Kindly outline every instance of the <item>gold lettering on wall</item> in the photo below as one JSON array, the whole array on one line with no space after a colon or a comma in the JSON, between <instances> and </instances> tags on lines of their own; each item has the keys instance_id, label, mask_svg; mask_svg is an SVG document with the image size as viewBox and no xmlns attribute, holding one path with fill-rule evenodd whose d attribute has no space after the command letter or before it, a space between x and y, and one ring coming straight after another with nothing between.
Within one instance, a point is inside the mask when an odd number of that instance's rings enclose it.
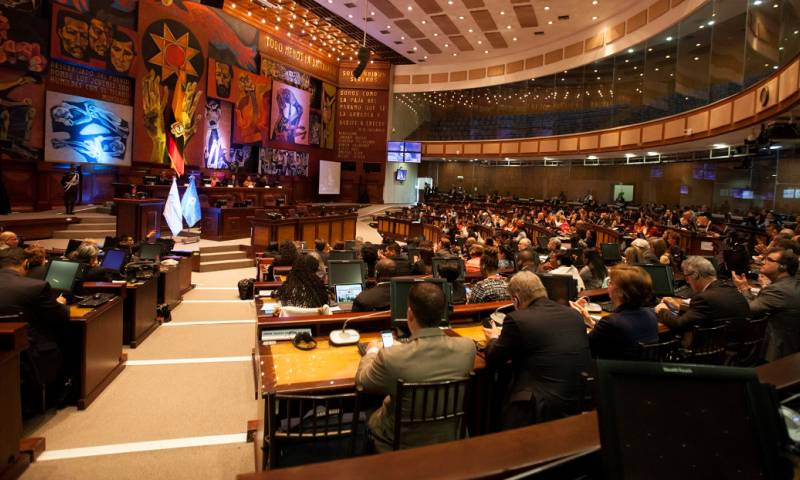
<instances>
[{"instance_id":1,"label":"gold lettering on wall","mask_svg":"<svg viewBox=\"0 0 800 480\"><path fill-rule=\"evenodd\" d=\"M310 52L303 48L293 46L284 39L274 37L262 31L260 34L259 45L259 51L263 54L273 59L281 61L293 66L304 70L313 75L334 83L337 81L338 71L338 65L334 62L330 62L325 60L318 55Z\"/></svg>"},{"instance_id":2,"label":"gold lettering on wall","mask_svg":"<svg viewBox=\"0 0 800 480\"><path fill-rule=\"evenodd\" d=\"M336 145L337 159L341 161L366 162L384 162L386 158L386 139L388 120L388 92L381 90L370 90L351 88L343 88L338 91L337 118L337 141Z\"/></svg>"},{"instance_id":3,"label":"gold lettering on wall","mask_svg":"<svg viewBox=\"0 0 800 480\"><path fill-rule=\"evenodd\" d=\"M390 65L383 63L378 63L370 64L367 69L363 72L359 78L355 78L352 73L357 64L356 62L342 62L339 72L339 86L344 87L382 89L388 89L390 80Z\"/></svg>"}]
</instances>

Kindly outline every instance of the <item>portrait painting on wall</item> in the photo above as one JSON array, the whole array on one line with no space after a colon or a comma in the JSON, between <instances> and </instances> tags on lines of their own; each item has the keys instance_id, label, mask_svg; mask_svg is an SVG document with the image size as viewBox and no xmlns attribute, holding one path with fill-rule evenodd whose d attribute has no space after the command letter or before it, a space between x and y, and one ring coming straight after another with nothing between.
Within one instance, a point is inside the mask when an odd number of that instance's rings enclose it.
<instances>
[{"instance_id":1,"label":"portrait painting on wall","mask_svg":"<svg viewBox=\"0 0 800 480\"><path fill-rule=\"evenodd\" d=\"M320 146L323 148L334 149L335 127L335 118L336 98L337 90L335 86L324 82L322 92L322 103L321 107L322 117L322 129Z\"/></svg>"},{"instance_id":2,"label":"portrait painting on wall","mask_svg":"<svg viewBox=\"0 0 800 480\"><path fill-rule=\"evenodd\" d=\"M51 44L51 56L63 61L106 71L120 75L132 76L134 63L137 53L137 36L134 28L136 15L135 2L131 5L120 6L128 2L94 2L90 4L82 2L69 2L81 4L81 11L56 3L52 7Z\"/></svg>"},{"instance_id":3,"label":"portrait painting on wall","mask_svg":"<svg viewBox=\"0 0 800 480\"><path fill-rule=\"evenodd\" d=\"M214 98L231 101L233 97L233 66L219 62L209 57L208 64L207 87L208 96Z\"/></svg>"},{"instance_id":4,"label":"portrait painting on wall","mask_svg":"<svg viewBox=\"0 0 800 480\"><path fill-rule=\"evenodd\" d=\"M211 98L207 98L206 101L204 121L204 163L207 168L223 169L228 167L228 154L231 144L230 140L232 112L232 104Z\"/></svg>"},{"instance_id":5,"label":"portrait painting on wall","mask_svg":"<svg viewBox=\"0 0 800 480\"><path fill-rule=\"evenodd\" d=\"M233 142L238 144L262 142L266 138L269 121L269 93L272 80L266 77L251 73L236 67L234 73L235 124Z\"/></svg>"},{"instance_id":6,"label":"portrait painting on wall","mask_svg":"<svg viewBox=\"0 0 800 480\"><path fill-rule=\"evenodd\" d=\"M3 158L20 158L34 160L40 158L43 144L44 104L45 86L41 78L27 72L0 67L0 153Z\"/></svg>"},{"instance_id":7,"label":"portrait painting on wall","mask_svg":"<svg viewBox=\"0 0 800 480\"><path fill-rule=\"evenodd\" d=\"M321 141L321 133L322 129L321 114L318 110L312 110L310 114L309 123L309 144L315 146L319 146Z\"/></svg>"},{"instance_id":8,"label":"portrait painting on wall","mask_svg":"<svg viewBox=\"0 0 800 480\"><path fill-rule=\"evenodd\" d=\"M309 92L275 81L273 84L272 119L270 140L290 144L297 144L308 145L310 140L309 129L309 119L310 115L309 106L310 96Z\"/></svg>"},{"instance_id":9,"label":"portrait painting on wall","mask_svg":"<svg viewBox=\"0 0 800 480\"><path fill-rule=\"evenodd\" d=\"M35 13L39 13L44 2L44 0L0 0L0 7L11 9L17 12Z\"/></svg>"},{"instance_id":10,"label":"portrait painting on wall","mask_svg":"<svg viewBox=\"0 0 800 480\"><path fill-rule=\"evenodd\" d=\"M48 62L46 55L47 43L47 34L46 21L40 17L0 7L0 65L39 73L44 72Z\"/></svg>"},{"instance_id":11,"label":"portrait painting on wall","mask_svg":"<svg viewBox=\"0 0 800 480\"><path fill-rule=\"evenodd\" d=\"M49 91L46 97L45 138L45 160L52 162L82 162L117 165L131 165L131 127L133 108L127 105L121 105L57 92Z\"/></svg>"}]
</instances>

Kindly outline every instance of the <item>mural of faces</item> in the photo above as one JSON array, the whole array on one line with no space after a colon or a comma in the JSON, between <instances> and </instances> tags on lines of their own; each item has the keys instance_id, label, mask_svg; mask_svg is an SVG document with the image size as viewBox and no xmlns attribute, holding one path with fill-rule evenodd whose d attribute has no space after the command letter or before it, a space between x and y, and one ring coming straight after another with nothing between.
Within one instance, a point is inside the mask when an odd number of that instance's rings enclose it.
<instances>
[{"instance_id":1,"label":"mural of faces","mask_svg":"<svg viewBox=\"0 0 800 480\"><path fill-rule=\"evenodd\" d=\"M110 48L109 57L112 69L119 73L124 73L129 72L136 56L136 52L134 42L127 34L121 31L116 31L111 41Z\"/></svg>"},{"instance_id":2,"label":"mural of faces","mask_svg":"<svg viewBox=\"0 0 800 480\"><path fill-rule=\"evenodd\" d=\"M230 65L220 63L216 63L215 74L216 89L218 96L225 98L230 97L231 91L232 70Z\"/></svg>"},{"instance_id":3,"label":"mural of faces","mask_svg":"<svg viewBox=\"0 0 800 480\"><path fill-rule=\"evenodd\" d=\"M97 18L93 18L89 20L88 35L89 47L93 56L104 59L108 52L110 44L112 31L112 25Z\"/></svg>"},{"instance_id":4,"label":"mural of faces","mask_svg":"<svg viewBox=\"0 0 800 480\"><path fill-rule=\"evenodd\" d=\"M89 28L88 23L82 15L65 10L62 10L59 14L57 26L57 33L60 40L61 52L65 55L78 60L85 60L89 41Z\"/></svg>"}]
</instances>

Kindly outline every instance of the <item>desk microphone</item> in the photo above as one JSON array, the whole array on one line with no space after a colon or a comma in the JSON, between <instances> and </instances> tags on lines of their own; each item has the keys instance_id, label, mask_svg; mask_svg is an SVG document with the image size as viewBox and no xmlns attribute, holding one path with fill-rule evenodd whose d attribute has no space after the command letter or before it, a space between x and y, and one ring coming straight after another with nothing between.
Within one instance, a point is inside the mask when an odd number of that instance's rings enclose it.
<instances>
[{"instance_id":1,"label":"desk microphone","mask_svg":"<svg viewBox=\"0 0 800 480\"><path fill-rule=\"evenodd\" d=\"M357 343L360 339L360 335L355 329L345 329L349 321L355 319L367 318L387 313L384 311L378 311L368 314L347 318L344 323L341 330L334 330L329 333L329 341L332 345L339 346L352 345Z\"/></svg>"}]
</instances>

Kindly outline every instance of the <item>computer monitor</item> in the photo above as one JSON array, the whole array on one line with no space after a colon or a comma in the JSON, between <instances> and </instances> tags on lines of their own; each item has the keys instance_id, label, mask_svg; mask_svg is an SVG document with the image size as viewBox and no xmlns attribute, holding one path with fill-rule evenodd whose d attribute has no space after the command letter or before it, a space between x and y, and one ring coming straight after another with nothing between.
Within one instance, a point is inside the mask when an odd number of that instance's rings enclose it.
<instances>
[{"instance_id":1,"label":"computer monitor","mask_svg":"<svg viewBox=\"0 0 800 480\"><path fill-rule=\"evenodd\" d=\"M48 263L48 268L44 279L49 283L52 288L67 294L71 294L73 290L76 279L79 275L83 265L78 262L59 260L54 260Z\"/></svg>"},{"instance_id":2,"label":"computer monitor","mask_svg":"<svg viewBox=\"0 0 800 480\"><path fill-rule=\"evenodd\" d=\"M113 249L117 247L119 242L117 238L113 236L106 236L104 240L102 245L102 249L105 250Z\"/></svg>"},{"instance_id":3,"label":"computer monitor","mask_svg":"<svg viewBox=\"0 0 800 480\"><path fill-rule=\"evenodd\" d=\"M338 284L334 286L336 302L339 304L346 303L353 303L356 297L361 293L363 288L362 284L357 283L355 284Z\"/></svg>"},{"instance_id":4,"label":"computer monitor","mask_svg":"<svg viewBox=\"0 0 800 480\"><path fill-rule=\"evenodd\" d=\"M538 275L547 292L549 299L554 301L563 305L569 306L569 301L577 300L577 281L573 276L557 274L542 273Z\"/></svg>"},{"instance_id":5,"label":"computer monitor","mask_svg":"<svg viewBox=\"0 0 800 480\"><path fill-rule=\"evenodd\" d=\"M348 240L346 241L345 242L345 250L355 250L356 245L356 241L354 240Z\"/></svg>"},{"instance_id":6,"label":"computer monitor","mask_svg":"<svg viewBox=\"0 0 800 480\"><path fill-rule=\"evenodd\" d=\"M747 249L740 245L739 247L731 250L723 250L723 258L726 268L730 272L735 272L738 274L744 274L748 273L751 260Z\"/></svg>"},{"instance_id":7,"label":"computer monitor","mask_svg":"<svg viewBox=\"0 0 800 480\"><path fill-rule=\"evenodd\" d=\"M601 251L604 262L617 263L621 261L622 257L620 249L620 245L617 243L605 243L601 245Z\"/></svg>"},{"instance_id":8,"label":"computer monitor","mask_svg":"<svg viewBox=\"0 0 800 480\"><path fill-rule=\"evenodd\" d=\"M671 266L667 265L656 265L642 264L638 266L644 269L651 277L653 289L653 294L658 297L675 296L674 287L673 274Z\"/></svg>"},{"instance_id":9,"label":"computer monitor","mask_svg":"<svg viewBox=\"0 0 800 480\"><path fill-rule=\"evenodd\" d=\"M432 257L432 274L433 278L442 278L439 272L439 268L443 265L450 265L454 264L457 266L459 273L457 280L462 282L465 281L465 266L463 258L452 256L454 257Z\"/></svg>"},{"instance_id":10,"label":"computer monitor","mask_svg":"<svg viewBox=\"0 0 800 480\"><path fill-rule=\"evenodd\" d=\"M427 278L392 278L390 281L390 299L391 317L392 325L402 328L406 328L407 324L408 295L411 288L415 283L422 282L428 282L436 284L442 288L445 296L446 307L443 314L441 322L441 326L449 326L449 313L452 303L452 286L443 279Z\"/></svg>"},{"instance_id":11,"label":"computer monitor","mask_svg":"<svg viewBox=\"0 0 800 480\"><path fill-rule=\"evenodd\" d=\"M83 240L77 239L70 239L65 250L65 256L67 256L78 249L78 248L83 242Z\"/></svg>"},{"instance_id":12,"label":"computer monitor","mask_svg":"<svg viewBox=\"0 0 800 480\"><path fill-rule=\"evenodd\" d=\"M101 268L117 272L121 272L122 268L125 264L127 259L127 253L123 250L115 249L111 249L106 251L105 255L101 264Z\"/></svg>"},{"instance_id":13,"label":"computer monitor","mask_svg":"<svg viewBox=\"0 0 800 480\"><path fill-rule=\"evenodd\" d=\"M781 447L787 440L786 425L778 413L779 407L771 387L760 384L755 369L645 362L598 360L598 385L599 389L598 418L605 478L610 480L627 479L728 478L779 478L776 469Z\"/></svg>"},{"instance_id":14,"label":"computer monitor","mask_svg":"<svg viewBox=\"0 0 800 480\"><path fill-rule=\"evenodd\" d=\"M162 246L159 244L140 244L139 249L139 258L143 260L150 260L157 261L161 255L162 250Z\"/></svg>"},{"instance_id":15,"label":"computer monitor","mask_svg":"<svg viewBox=\"0 0 800 480\"><path fill-rule=\"evenodd\" d=\"M328 255L329 260L356 260L355 250L331 250Z\"/></svg>"},{"instance_id":16,"label":"computer monitor","mask_svg":"<svg viewBox=\"0 0 800 480\"><path fill-rule=\"evenodd\" d=\"M359 284L364 285L366 274L366 264L360 260L330 260L328 266L328 281L329 285L350 284Z\"/></svg>"}]
</instances>

